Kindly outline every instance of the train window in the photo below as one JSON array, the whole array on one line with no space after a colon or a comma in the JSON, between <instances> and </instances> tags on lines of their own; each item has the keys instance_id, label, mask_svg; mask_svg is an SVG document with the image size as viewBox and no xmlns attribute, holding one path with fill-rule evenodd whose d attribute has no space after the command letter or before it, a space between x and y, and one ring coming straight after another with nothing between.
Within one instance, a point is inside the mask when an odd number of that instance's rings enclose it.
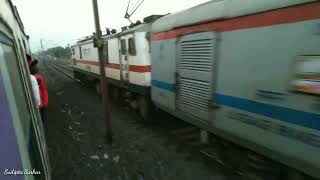
<instances>
[{"instance_id":1,"label":"train window","mask_svg":"<svg viewBox=\"0 0 320 180\"><path fill-rule=\"evenodd\" d=\"M75 55L75 50L76 49L72 48L72 55Z\"/></svg>"},{"instance_id":2,"label":"train window","mask_svg":"<svg viewBox=\"0 0 320 180\"><path fill-rule=\"evenodd\" d=\"M320 78L320 56L302 56L298 62L296 64L295 75L294 79L292 83L293 89L296 92L304 93L309 94L316 95L320 95L320 84L319 80Z\"/></svg>"},{"instance_id":3,"label":"train window","mask_svg":"<svg viewBox=\"0 0 320 180\"><path fill-rule=\"evenodd\" d=\"M127 50L126 49L126 41L127 40L123 39L121 41L121 54L124 55L125 55Z\"/></svg>"},{"instance_id":4,"label":"train window","mask_svg":"<svg viewBox=\"0 0 320 180\"><path fill-rule=\"evenodd\" d=\"M80 45L79 48L80 59L82 59L82 49Z\"/></svg>"},{"instance_id":5,"label":"train window","mask_svg":"<svg viewBox=\"0 0 320 180\"><path fill-rule=\"evenodd\" d=\"M135 56L136 54L136 49L135 45L134 38L129 38L129 42L128 40L129 46L129 54Z\"/></svg>"}]
</instances>

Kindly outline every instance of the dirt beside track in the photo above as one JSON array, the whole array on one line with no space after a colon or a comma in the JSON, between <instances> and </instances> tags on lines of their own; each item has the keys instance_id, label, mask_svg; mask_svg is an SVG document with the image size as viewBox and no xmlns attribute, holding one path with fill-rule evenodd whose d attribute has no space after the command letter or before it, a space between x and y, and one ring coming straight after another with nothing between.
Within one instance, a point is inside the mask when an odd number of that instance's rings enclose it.
<instances>
[{"instance_id":1,"label":"dirt beside track","mask_svg":"<svg viewBox=\"0 0 320 180\"><path fill-rule=\"evenodd\" d=\"M187 126L187 124L170 116L164 115L162 121L152 124L144 124L139 122L139 117L133 112L126 107L118 104L113 106L112 111L112 120L114 131L114 143L110 145L105 144L105 127L102 109L102 104L99 97L92 88L86 87L69 79L64 75L53 69L44 66L45 70L43 76L49 89L49 107L45 114L45 128L48 148L51 164L53 180L221 180L234 179L234 176L216 163L209 163L200 158L197 153L185 149L170 139L170 131L181 126Z\"/></svg>"}]
</instances>

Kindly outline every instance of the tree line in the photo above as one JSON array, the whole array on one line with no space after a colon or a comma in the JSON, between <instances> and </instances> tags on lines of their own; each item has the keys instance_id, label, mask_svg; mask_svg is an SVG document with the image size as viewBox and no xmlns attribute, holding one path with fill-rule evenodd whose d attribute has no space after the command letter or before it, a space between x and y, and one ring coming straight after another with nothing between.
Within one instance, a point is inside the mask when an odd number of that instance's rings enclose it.
<instances>
[{"instance_id":1,"label":"tree line","mask_svg":"<svg viewBox=\"0 0 320 180\"><path fill-rule=\"evenodd\" d=\"M45 51L45 54L54 58L57 58L70 59L72 54L71 53L71 49L70 47L66 47L64 48L60 46L55 47L51 48L50 48Z\"/></svg>"}]
</instances>

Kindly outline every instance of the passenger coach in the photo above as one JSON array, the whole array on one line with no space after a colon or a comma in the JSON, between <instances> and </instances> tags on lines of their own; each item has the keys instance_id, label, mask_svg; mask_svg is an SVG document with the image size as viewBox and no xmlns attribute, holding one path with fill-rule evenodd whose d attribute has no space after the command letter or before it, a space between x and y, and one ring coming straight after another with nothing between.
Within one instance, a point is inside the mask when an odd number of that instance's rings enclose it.
<instances>
[{"instance_id":1,"label":"passenger coach","mask_svg":"<svg viewBox=\"0 0 320 180\"><path fill-rule=\"evenodd\" d=\"M316 178L320 178L320 83L320 1L303 0L297 1L259 0L248 0L236 1L222 0L220 1L211 1L184 11L169 15L159 19L152 25L151 46L152 68L152 101L160 108L182 119L201 127L209 132L277 161L304 172Z\"/></svg>"},{"instance_id":2,"label":"passenger coach","mask_svg":"<svg viewBox=\"0 0 320 180\"><path fill-rule=\"evenodd\" d=\"M31 55L28 39L29 37L25 34L23 24L19 16L17 9L10 0L1 0L0 3L0 143L0 171L1 169L0 179L35 180L50 180L51 178L49 161L41 119L38 108L32 91L30 79L30 74L26 58L26 54Z\"/></svg>"}]
</instances>

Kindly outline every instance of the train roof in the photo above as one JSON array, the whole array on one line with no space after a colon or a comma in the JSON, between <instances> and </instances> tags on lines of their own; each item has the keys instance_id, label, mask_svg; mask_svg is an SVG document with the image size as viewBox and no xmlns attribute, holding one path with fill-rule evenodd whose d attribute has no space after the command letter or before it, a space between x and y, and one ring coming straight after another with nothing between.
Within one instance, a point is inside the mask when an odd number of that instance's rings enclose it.
<instances>
[{"instance_id":1,"label":"train roof","mask_svg":"<svg viewBox=\"0 0 320 180\"><path fill-rule=\"evenodd\" d=\"M120 36L128 34L135 32L149 32L151 29L151 24L153 23L143 23L138 25L137 25L129 29L115 34L107 35L103 35L103 37L101 38L105 39L118 38ZM77 43L72 45L71 48L75 47L75 46L88 44L93 42L93 40L92 38L88 38L83 40L77 42Z\"/></svg>"},{"instance_id":2,"label":"train roof","mask_svg":"<svg viewBox=\"0 0 320 180\"><path fill-rule=\"evenodd\" d=\"M133 32L149 32L151 30L151 26L153 22L154 22L158 19L164 16L167 16L165 15L151 15L149 16L144 18L144 22L142 24L136 25L133 27L127 30L123 31L119 33L120 37L122 35L129 34Z\"/></svg>"},{"instance_id":3,"label":"train roof","mask_svg":"<svg viewBox=\"0 0 320 180\"><path fill-rule=\"evenodd\" d=\"M154 14L144 18L144 22L140 24L133 24L133 27L130 27L129 29L113 34L108 35L106 34L101 37L105 40L108 39L117 38L123 35L129 34L135 32L150 32L152 23L156 21L158 19L166 15L160 15ZM71 48L79 45L83 45L94 42L93 41L93 36L86 36L85 38L80 40L75 44L72 45Z\"/></svg>"},{"instance_id":4,"label":"train roof","mask_svg":"<svg viewBox=\"0 0 320 180\"><path fill-rule=\"evenodd\" d=\"M150 31L151 25L151 23L143 23L141 24L136 26L124 31L119 33L119 35L123 35L128 34L135 32L146 32Z\"/></svg>"},{"instance_id":5,"label":"train roof","mask_svg":"<svg viewBox=\"0 0 320 180\"><path fill-rule=\"evenodd\" d=\"M209 21L221 19L227 19L247 15L266 11L301 4L315 1L317 0L213 0L208 2L207 2L191 8L175 13L166 16L159 19L153 23L152 28L152 32L155 33L167 31L180 27L194 24Z\"/></svg>"},{"instance_id":6,"label":"train roof","mask_svg":"<svg viewBox=\"0 0 320 180\"><path fill-rule=\"evenodd\" d=\"M103 36L104 39L108 39L112 38L117 37L128 34L135 32L149 32L151 29L151 24L153 23L144 23L137 25L129 29L118 33L105 36Z\"/></svg>"}]
</instances>

